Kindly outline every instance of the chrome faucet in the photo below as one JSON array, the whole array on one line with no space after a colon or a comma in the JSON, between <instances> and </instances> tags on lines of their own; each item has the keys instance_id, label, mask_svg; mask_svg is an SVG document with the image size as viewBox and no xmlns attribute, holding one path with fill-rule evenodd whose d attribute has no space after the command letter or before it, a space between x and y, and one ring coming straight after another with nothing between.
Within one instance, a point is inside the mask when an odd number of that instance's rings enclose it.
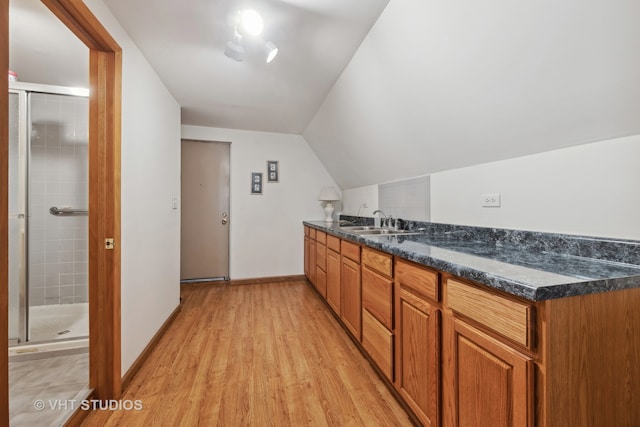
<instances>
[{"instance_id":1,"label":"chrome faucet","mask_svg":"<svg viewBox=\"0 0 640 427\"><path fill-rule=\"evenodd\" d=\"M385 213L384 215L384 212L380 210L376 210L371 213L375 216L378 212L379 213L385 217L386 220L387 217Z\"/></svg>"},{"instance_id":2,"label":"chrome faucet","mask_svg":"<svg viewBox=\"0 0 640 427\"><path fill-rule=\"evenodd\" d=\"M392 227L393 227L392 223L393 219L392 216L387 216L383 211L379 210L375 210L373 213L373 215L377 214L378 213L384 216L384 222L381 218L381 227L384 227L385 225L391 228Z\"/></svg>"}]
</instances>

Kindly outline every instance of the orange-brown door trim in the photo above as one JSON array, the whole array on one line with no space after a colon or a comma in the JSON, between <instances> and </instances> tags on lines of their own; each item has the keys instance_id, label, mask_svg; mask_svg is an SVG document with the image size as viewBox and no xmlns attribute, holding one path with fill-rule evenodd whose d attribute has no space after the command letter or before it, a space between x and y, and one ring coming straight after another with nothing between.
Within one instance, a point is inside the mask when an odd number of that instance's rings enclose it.
<instances>
[{"instance_id":1,"label":"orange-brown door trim","mask_svg":"<svg viewBox=\"0 0 640 427\"><path fill-rule=\"evenodd\" d=\"M0 78L0 211L3 219L0 223L0 343L4 343L4 350L0 350L0 426L8 426L9 421L8 372L8 215L8 113L8 78ZM8 28L9 0L0 0L0 69L2 73L9 69L9 32Z\"/></svg>"},{"instance_id":2,"label":"orange-brown door trim","mask_svg":"<svg viewBox=\"0 0 640 427\"><path fill-rule=\"evenodd\" d=\"M121 391L120 271L120 155L122 56L120 47L81 0L41 0L90 50L89 163L89 286L90 334L90 387L94 388L96 397L102 399L119 398ZM7 212L8 182L8 93L7 78L0 80L0 211ZM0 224L0 243L3 249L0 253L0 342L8 343L7 303L8 293L7 220ZM9 32L9 0L0 0L0 69L8 70ZM8 425L8 351L0 351L0 426ZM107 249L104 241L108 238L113 238L115 243L113 249Z\"/></svg>"}]
</instances>

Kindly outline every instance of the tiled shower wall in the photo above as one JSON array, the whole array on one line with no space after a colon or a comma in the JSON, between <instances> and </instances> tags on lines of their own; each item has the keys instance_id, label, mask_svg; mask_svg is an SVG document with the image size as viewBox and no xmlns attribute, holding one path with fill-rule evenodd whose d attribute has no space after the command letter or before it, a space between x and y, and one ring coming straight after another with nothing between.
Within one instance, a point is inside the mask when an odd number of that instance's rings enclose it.
<instances>
[{"instance_id":1,"label":"tiled shower wall","mask_svg":"<svg viewBox=\"0 0 640 427\"><path fill-rule=\"evenodd\" d=\"M84 209L88 206L88 98L43 94L31 94L31 156L30 160L28 241L29 261L28 280L30 305L88 302L88 244L88 216L54 216L49 213L50 207Z\"/></svg>"}]
</instances>

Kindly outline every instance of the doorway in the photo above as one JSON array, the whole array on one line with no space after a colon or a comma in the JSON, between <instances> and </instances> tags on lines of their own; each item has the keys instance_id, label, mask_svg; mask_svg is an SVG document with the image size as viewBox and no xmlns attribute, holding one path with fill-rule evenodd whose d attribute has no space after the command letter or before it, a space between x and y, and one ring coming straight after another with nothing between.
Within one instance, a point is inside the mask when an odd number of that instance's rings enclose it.
<instances>
[{"instance_id":1,"label":"doorway","mask_svg":"<svg viewBox=\"0 0 640 427\"><path fill-rule=\"evenodd\" d=\"M64 0L42 0L47 7L90 49L89 62L91 93L89 103L89 189L89 254L90 370L90 385L94 390L94 396L99 399L119 398L121 385L120 348L120 146L122 56L120 47L82 1ZM8 81L0 78L0 170L0 209L8 213ZM0 342L8 343L8 251L4 250L0 252ZM7 425L9 413L8 394L8 351L0 351L0 425ZM0 2L0 69L9 69L8 46L9 34L9 2ZM1 221L0 226L0 241L6 246L8 239L8 221ZM113 238L115 245L105 246L105 238Z\"/></svg>"},{"instance_id":2,"label":"doorway","mask_svg":"<svg viewBox=\"0 0 640 427\"><path fill-rule=\"evenodd\" d=\"M182 140L181 149L181 203L182 207L181 224L181 282L190 282L224 280L229 280L230 176L230 142L212 142L192 140Z\"/></svg>"}]
</instances>

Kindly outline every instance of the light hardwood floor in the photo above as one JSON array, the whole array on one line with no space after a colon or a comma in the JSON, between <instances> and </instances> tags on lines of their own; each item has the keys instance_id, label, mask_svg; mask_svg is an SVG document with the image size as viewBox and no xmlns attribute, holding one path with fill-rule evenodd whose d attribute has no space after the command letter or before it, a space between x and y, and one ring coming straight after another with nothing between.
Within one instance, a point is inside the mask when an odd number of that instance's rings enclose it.
<instances>
[{"instance_id":1,"label":"light hardwood floor","mask_svg":"<svg viewBox=\"0 0 640 427\"><path fill-rule=\"evenodd\" d=\"M305 281L239 286L219 285L191 285L182 287L183 309L124 393L122 399L141 400L143 407L142 411L94 411L84 420L83 426L290 426L411 426L408 415L396 401L329 311Z\"/></svg>"}]
</instances>

